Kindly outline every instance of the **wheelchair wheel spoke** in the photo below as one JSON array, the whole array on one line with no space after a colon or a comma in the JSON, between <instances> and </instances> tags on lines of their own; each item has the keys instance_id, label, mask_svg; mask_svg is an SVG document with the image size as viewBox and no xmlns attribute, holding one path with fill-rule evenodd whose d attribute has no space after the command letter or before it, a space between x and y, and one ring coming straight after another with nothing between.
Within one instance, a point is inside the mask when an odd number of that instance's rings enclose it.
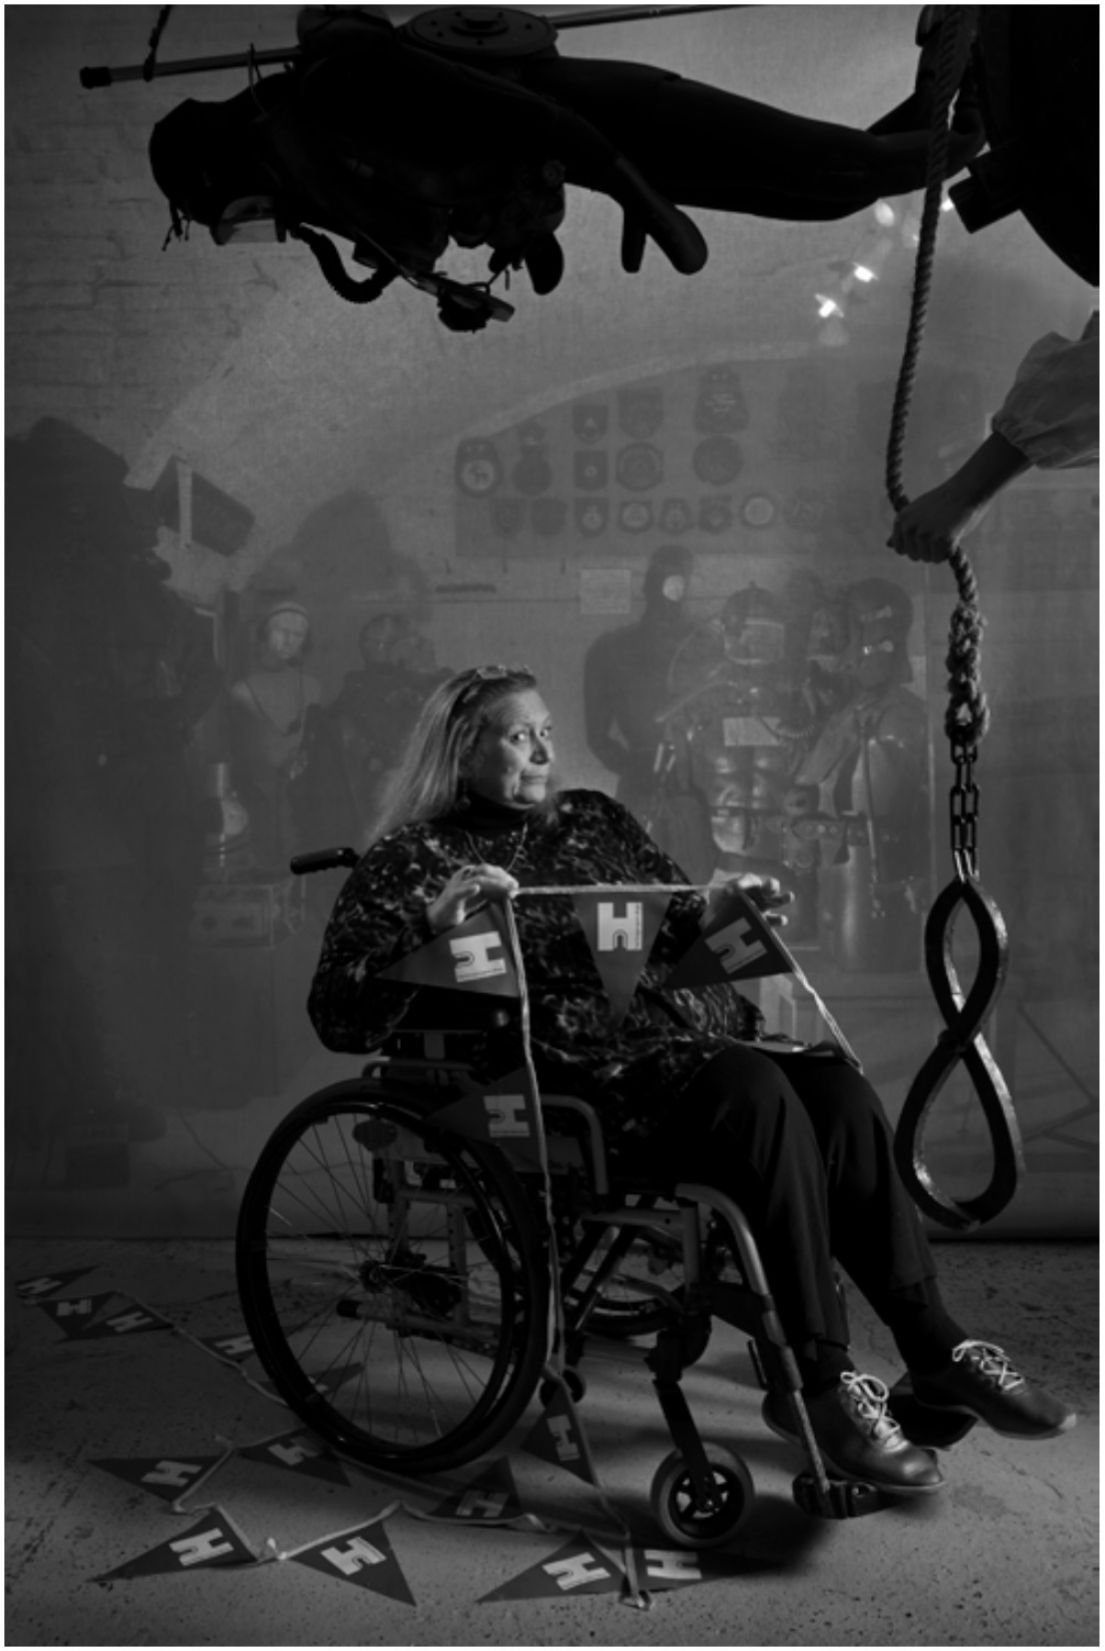
<instances>
[{"instance_id":1,"label":"wheelchair wheel spoke","mask_svg":"<svg viewBox=\"0 0 1105 1651\"><path fill-rule=\"evenodd\" d=\"M263 1152L243 1199L238 1236L239 1283L247 1322L262 1361L280 1392L315 1430L366 1462L422 1470L474 1458L486 1440L506 1431L533 1391L544 1359L545 1291L529 1206L500 1159L470 1142L437 1134L430 1145L418 1110L374 1097L367 1087L356 1095L305 1102L284 1120Z\"/></svg>"}]
</instances>

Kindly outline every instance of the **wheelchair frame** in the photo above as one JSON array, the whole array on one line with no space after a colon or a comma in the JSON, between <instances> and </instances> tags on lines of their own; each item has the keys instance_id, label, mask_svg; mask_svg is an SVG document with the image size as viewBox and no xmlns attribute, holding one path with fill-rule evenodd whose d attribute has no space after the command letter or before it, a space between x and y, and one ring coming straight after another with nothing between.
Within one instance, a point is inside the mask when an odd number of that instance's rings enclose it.
<instances>
[{"instance_id":1,"label":"wheelchair frame","mask_svg":"<svg viewBox=\"0 0 1105 1651\"><path fill-rule=\"evenodd\" d=\"M580 1367L589 1335L656 1336L645 1358L675 1448L656 1471L651 1488L652 1509L671 1542L702 1549L728 1542L751 1511L755 1490L746 1464L729 1449L702 1441L680 1384L683 1373L705 1350L714 1316L745 1332L760 1386L786 1396L796 1417L807 1465L794 1481L794 1499L809 1514L849 1518L882 1504L872 1486L830 1478L809 1424L797 1364L782 1331L752 1233L738 1205L714 1188L691 1182L658 1189L622 1172L609 1160L598 1113L582 1098L542 1096L562 1314L558 1360L550 1362L550 1256L541 1175L519 1170L501 1151L433 1123L469 1078L471 1031L410 1023L410 1015L354 1079L311 1095L282 1120L263 1150L242 1197L236 1244L239 1290L246 1324L262 1364L282 1399L331 1447L370 1468L417 1475L463 1466L501 1444L537 1392L546 1405L562 1383L574 1402L585 1393ZM635 1243L659 1251L680 1282L669 1287L626 1271ZM736 1263L737 1279L722 1276L725 1257Z\"/></svg>"}]
</instances>

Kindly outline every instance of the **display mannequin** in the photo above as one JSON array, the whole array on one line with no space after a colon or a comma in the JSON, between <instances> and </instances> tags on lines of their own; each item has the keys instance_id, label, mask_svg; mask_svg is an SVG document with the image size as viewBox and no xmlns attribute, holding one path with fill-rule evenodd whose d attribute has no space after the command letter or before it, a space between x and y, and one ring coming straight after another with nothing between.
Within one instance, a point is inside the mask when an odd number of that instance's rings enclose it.
<instances>
[{"instance_id":1,"label":"display mannequin","mask_svg":"<svg viewBox=\"0 0 1105 1651\"><path fill-rule=\"evenodd\" d=\"M294 601L282 601L269 608L258 629L259 654L253 670L229 688L235 783L249 809L255 862L259 869L286 872L287 862L295 847L288 788L301 772L305 723L309 709L321 702L321 684L304 670L303 657L309 643L310 621L306 609Z\"/></svg>"},{"instance_id":2,"label":"display mannequin","mask_svg":"<svg viewBox=\"0 0 1105 1651\"><path fill-rule=\"evenodd\" d=\"M909 971L919 967L921 926L926 897L929 853L928 798L928 718L924 702L905 685L912 675L906 646L913 616L910 595L893 582L872 578L855 583L844 592L849 632L847 671L854 688L851 699L827 719L815 744L793 778L795 788L810 788L809 800L820 828L822 848L818 906L821 941L837 966L848 971Z\"/></svg>"}]
</instances>

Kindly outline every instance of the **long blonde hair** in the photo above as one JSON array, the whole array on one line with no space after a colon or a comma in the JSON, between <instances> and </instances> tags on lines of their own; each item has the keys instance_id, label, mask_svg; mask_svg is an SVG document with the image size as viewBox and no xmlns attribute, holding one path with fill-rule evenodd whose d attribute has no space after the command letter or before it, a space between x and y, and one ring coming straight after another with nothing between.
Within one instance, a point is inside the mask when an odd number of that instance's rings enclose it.
<instances>
[{"instance_id":1,"label":"long blonde hair","mask_svg":"<svg viewBox=\"0 0 1105 1651\"><path fill-rule=\"evenodd\" d=\"M518 665L488 665L463 670L435 689L425 702L401 762L390 779L373 836L375 840L404 825L435 818L456 809L463 796L463 764L473 750L495 704L507 696L537 687L535 675L526 667Z\"/></svg>"}]
</instances>

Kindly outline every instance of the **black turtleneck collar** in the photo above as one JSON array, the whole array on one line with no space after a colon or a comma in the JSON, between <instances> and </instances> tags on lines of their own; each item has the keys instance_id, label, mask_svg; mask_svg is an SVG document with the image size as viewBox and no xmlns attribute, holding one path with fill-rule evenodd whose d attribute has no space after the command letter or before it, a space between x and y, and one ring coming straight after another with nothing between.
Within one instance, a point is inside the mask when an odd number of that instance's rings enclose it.
<instances>
[{"instance_id":1,"label":"black turtleneck collar","mask_svg":"<svg viewBox=\"0 0 1105 1651\"><path fill-rule=\"evenodd\" d=\"M534 807L521 808L498 802L474 793L467 793L459 805L440 818L440 824L491 834L503 833L518 828L535 813Z\"/></svg>"}]
</instances>

